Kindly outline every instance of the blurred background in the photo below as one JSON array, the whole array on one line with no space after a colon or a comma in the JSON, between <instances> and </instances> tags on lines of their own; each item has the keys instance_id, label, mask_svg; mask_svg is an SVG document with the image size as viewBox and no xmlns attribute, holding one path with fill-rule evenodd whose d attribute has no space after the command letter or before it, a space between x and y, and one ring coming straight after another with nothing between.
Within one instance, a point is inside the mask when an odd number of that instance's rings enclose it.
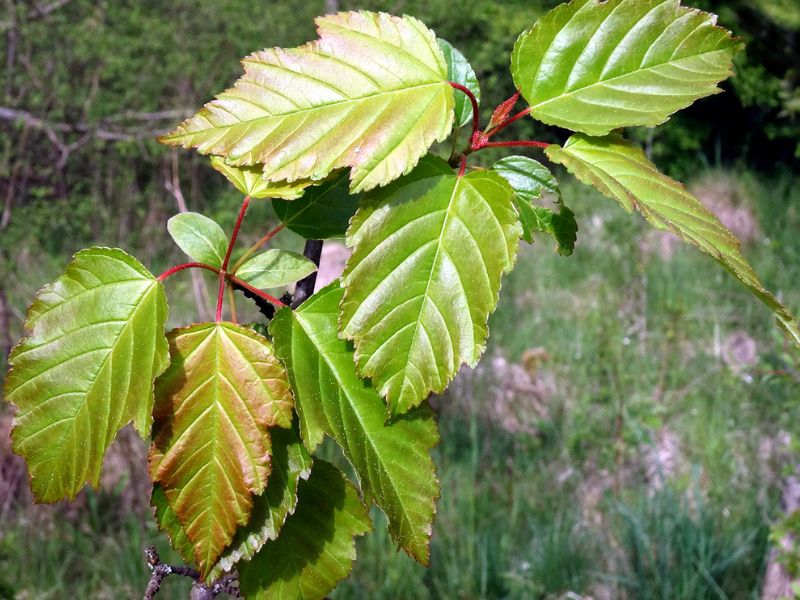
<instances>
[{"instance_id":1,"label":"blurred background","mask_svg":"<svg viewBox=\"0 0 800 600\"><path fill-rule=\"evenodd\" d=\"M522 248L516 270L505 280L486 356L476 370L463 370L446 396L433 400L441 416L442 442L435 452L442 485L429 569L423 569L395 550L378 513L376 532L361 540L354 574L332 595L336 599L764 599L800 597L800 586L791 587L800 563L792 532L800 529L800 485L795 479L799 460L800 357L777 330L767 310L710 259L628 216L616 204L563 177L566 202L576 212L580 228L573 257L557 256L548 238ZM124 247L156 273L183 258L166 233L166 218L188 207L231 227L241 197L195 152L173 152L152 140L238 78L240 57L262 47L298 45L315 37L313 16L334 10L359 8L415 15L461 50L473 64L483 87L482 119L514 91L507 63L516 36L557 0L307 0L302 2L237 0L0 0L0 299L0 361L21 334L25 309L36 289L59 276L74 251L92 244ZM720 23L748 41L724 93L698 102L657 129L629 130L660 168L680 179L742 239L745 253L765 282L797 314L800 310L800 2L796 0L695 0L689 4L720 14ZM99 491L84 491L72 505L33 506L23 463L9 451L10 409L0 409L0 598L140 598L148 577L141 549L152 542L174 560L149 515L144 444L126 429L114 443ZM208 280L183 274L168 281L171 325L210 317ZM250 212L242 235L254 242L275 220L268 202L258 202ZM566 135L525 120L508 136L563 141ZM186 583L169 579L160 597L186 599ZM330 278L344 251L331 245L326 253ZM285 248L302 249L302 240L284 232L275 241ZM487 151L478 157L487 164L500 156Z\"/></svg>"}]
</instances>

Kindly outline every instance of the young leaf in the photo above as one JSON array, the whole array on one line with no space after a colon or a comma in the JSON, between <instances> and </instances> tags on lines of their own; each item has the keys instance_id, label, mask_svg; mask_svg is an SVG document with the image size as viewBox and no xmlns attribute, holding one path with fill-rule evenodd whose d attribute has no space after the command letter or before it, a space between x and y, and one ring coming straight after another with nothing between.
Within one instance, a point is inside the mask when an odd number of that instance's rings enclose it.
<instances>
[{"instance_id":1,"label":"young leaf","mask_svg":"<svg viewBox=\"0 0 800 600\"><path fill-rule=\"evenodd\" d=\"M546 167L537 161L523 156L509 156L495 163L491 169L508 181L515 193L514 203L517 208L523 230L522 239L529 243L533 243L533 232L537 231L551 234L556 240L559 254L570 255L574 248L578 228L572 211L563 204L558 181ZM535 204L534 200L541 198L544 192L548 192L556 196L559 212L554 212L547 208Z\"/></svg>"},{"instance_id":2,"label":"young leaf","mask_svg":"<svg viewBox=\"0 0 800 600\"><path fill-rule=\"evenodd\" d=\"M764 287L741 252L738 241L724 225L697 199L688 192L683 185L660 173L639 148L615 134L600 138L591 138L577 133L569 139L563 148L552 144L545 151L552 161L562 164L581 181L596 188L607 197L618 200L629 213L636 207L653 227L671 232L710 255L735 276L774 312L779 323L800 347L800 329L788 310Z\"/></svg>"},{"instance_id":3,"label":"young leaf","mask_svg":"<svg viewBox=\"0 0 800 600\"><path fill-rule=\"evenodd\" d=\"M355 538L371 530L371 521L357 491L338 468L322 460L315 460L309 480L300 482L296 512L288 518L278 539L268 542L251 561L238 564L240 588L247 598L257 600L322 600L350 571L356 557Z\"/></svg>"},{"instance_id":4,"label":"young leaf","mask_svg":"<svg viewBox=\"0 0 800 600\"><path fill-rule=\"evenodd\" d=\"M502 177L488 171L476 171L459 178L443 160L428 156L412 173L368 197L351 222L347 242L354 250L342 278L345 293L341 308L341 335L354 341L359 373L370 378L387 401L392 414L402 413L421 403L432 392L442 393L462 363L476 364L484 348L488 333L487 320L497 303L502 275L513 267L521 229L512 201L513 191Z\"/></svg>"},{"instance_id":5,"label":"young leaf","mask_svg":"<svg viewBox=\"0 0 800 600\"><path fill-rule=\"evenodd\" d=\"M481 95L480 86L477 77L472 67L463 54L449 42L441 38L437 38L437 42L445 58L447 65L447 76L449 80L467 87L474 95L479 103ZM458 92L454 98L455 123L458 128L471 122L473 118L473 111L471 102L465 94Z\"/></svg>"},{"instance_id":6,"label":"young leaf","mask_svg":"<svg viewBox=\"0 0 800 600\"><path fill-rule=\"evenodd\" d=\"M230 543L237 526L246 524L253 505L252 494L260 494L265 488L270 469L270 440L268 428L275 426L290 427L292 415L292 397L285 371L273 354L270 342L251 330L229 323L203 323L172 331L168 336L172 362L169 369L157 380L153 442L150 452L150 474L154 482L161 484L169 503L194 547L195 559L204 578L226 545Z\"/></svg>"},{"instance_id":7,"label":"young leaf","mask_svg":"<svg viewBox=\"0 0 800 600\"><path fill-rule=\"evenodd\" d=\"M86 482L98 486L104 455L119 430L132 420L141 437L148 437L152 419L153 381L168 365L167 344L163 334L167 313L167 305L162 285L135 259L119 249L91 248L77 253L60 278L42 289L28 310L25 326L27 335L11 352L4 391L5 399L18 407L12 434L14 451L26 459L31 478L31 488L38 502L54 502L64 498L73 499Z\"/></svg>"},{"instance_id":8,"label":"young leaf","mask_svg":"<svg viewBox=\"0 0 800 600\"><path fill-rule=\"evenodd\" d=\"M273 207L278 218L289 229L307 239L325 239L344 236L350 219L357 209L360 199L360 194L349 194L347 182L347 175L343 174L330 181L308 190L300 199L293 201L273 200Z\"/></svg>"},{"instance_id":9,"label":"young leaf","mask_svg":"<svg viewBox=\"0 0 800 600\"><path fill-rule=\"evenodd\" d=\"M429 543L439 488L429 451L438 441L438 433L432 413L426 405L386 424L387 414L385 406L377 392L357 375L352 350L337 334L338 306L342 296L342 289L335 282L314 295L296 310L280 309L270 325L278 355L286 365L296 397L302 437L311 452L326 434L334 438L341 447L357 473L366 500L375 502L388 516L390 533L395 541L421 563L427 564L429 557Z\"/></svg>"},{"instance_id":10,"label":"young leaf","mask_svg":"<svg viewBox=\"0 0 800 600\"><path fill-rule=\"evenodd\" d=\"M237 269L236 276L248 283L258 288L265 289L281 287L297 281L317 270L317 266L308 258L298 253L277 249L271 249L254 254Z\"/></svg>"},{"instance_id":11,"label":"young leaf","mask_svg":"<svg viewBox=\"0 0 800 600\"><path fill-rule=\"evenodd\" d=\"M262 494L253 498L253 507L248 524L237 531L233 540L209 575L209 580L214 580L224 572L229 571L240 561L251 559L264 545L267 541L277 539L287 517L294 512L298 495L298 485L301 479L308 479L312 466L312 460L296 433L292 430L274 429L271 433L272 446L271 471L266 489Z\"/></svg>"},{"instance_id":12,"label":"young leaf","mask_svg":"<svg viewBox=\"0 0 800 600\"><path fill-rule=\"evenodd\" d=\"M167 226L169 233L177 245L191 258L195 261L208 264L217 267L221 267L228 245L228 241L222 228L213 220L201 214L190 212L186 212L175 215L168 220Z\"/></svg>"},{"instance_id":13,"label":"young leaf","mask_svg":"<svg viewBox=\"0 0 800 600\"><path fill-rule=\"evenodd\" d=\"M515 105L517 104L520 95L518 91L509 98L496 107L485 129L487 131L491 130L499 125L508 118Z\"/></svg>"},{"instance_id":14,"label":"young leaf","mask_svg":"<svg viewBox=\"0 0 800 600\"><path fill-rule=\"evenodd\" d=\"M279 181L270 181L264 178L264 165L241 166L237 167L228 164L221 156L211 156L211 165L228 179L238 191L252 198L278 198L286 200L293 200L301 197L307 187L314 185L315 181L308 179L301 179L293 182Z\"/></svg>"},{"instance_id":15,"label":"young leaf","mask_svg":"<svg viewBox=\"0 0 800 600\"><path fill-rule=\"evenodd\" d=\"M743 45L726 30L715 26L717 16L680 5L678 0L573 0L550 11L519 37L513 50L511 71L516 85L531 107L531 115L540 121L593 135L603 135L618 127L661 124L672 114L700 98L719 92L718 83L731 75L732 57Z\"/></svg>"},{"instance_id":16,"label":"young leaf","mask_svg":"<svg viewBox=\"0 0 800 600\"><path fill-rule=\"evenodd\" d=\"M454 99L447 77L447 67L433 33L417 19L363 11L338 13L316 19L320 39L295 49L267 49L244 58L245 74L234 85L160 141L226 157L228 164L239 165L264 164L264 176L271 181L319 180L338 167L351 167L351 189L357 192L385 184L412 169L434 141L444 141L452 128Z\"/></svg>"}]
</instances>

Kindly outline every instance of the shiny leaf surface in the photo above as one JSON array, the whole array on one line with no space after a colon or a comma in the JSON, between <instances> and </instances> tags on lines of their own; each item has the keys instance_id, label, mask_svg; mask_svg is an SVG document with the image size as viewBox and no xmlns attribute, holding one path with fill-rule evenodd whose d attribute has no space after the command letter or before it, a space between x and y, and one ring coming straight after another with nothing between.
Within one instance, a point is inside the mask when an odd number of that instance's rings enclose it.
<instances>
[{"instance_id":1,"label":"shiny leaf surface","mask_svg":"<svg viewBox=\"0 0 800 600\"><path fill-rule=\"evenodd\" d=\"M351 167L351 190L360 191L383 185L409 171L434 141L446 139L453 122L453 91L447 82L447 67L433 33L415 18L365 12L342 12L316 19L320 39L295 49L267 49L244 58L245 75L230 88L160 141L225 157L229 165L264 165L264 176L271 181L319 180L338 167Z\"/></svg>"},{"instance_id":2,"label":"shiny leaf surface","mask_svg":"<svg viewBox=\"0 0 800 600\"><path fill-rule=\"evenodd\" d=\"M229 323L203 323L172 331L168 336L172 362L168 370L157 380L153 442L150 452L150 473L153 481L161 485L169 503L194 547L195 560L203 577L207 574L239 526L247 523L253 504L252 495L264 492L270 469L270 440L268 428L275 426L290 427L292 415L292 397L285 371L275 357L269 342L251 330Z\"/></svg>"},{"instance_id":3,"label":"shiny leaf surface","mask_svg":"<svg viewBox=\"0 0 800 600\"><path fill-rule=\"evenodd\" d=\"M429 543L439 488L429 451L438 441L438 433L431 410L425 405L387 423L386 407L377 392L357 375L352 351L344 340L339 339L337 331L338 307L343 291L334 283L318 292L294 311L281 308L270 325L277 354L286 365L295 393L303 440L311 451L328 435L339 444L358 475L365 500L376 503L388 516L390 533L395 541L421 563L427 564L429 557Z\"/></svg>"},{"instance_id":4,"label":"shiny leaf surface","mask_svg":"<svg viewBox=\"0 0 800 600\"><path fill-rule=\"evenodd\" d=\"M254 254L237 269L236 276L258 288L265 289L280 287L293 283L316 271L317 267L311 260L301 254L279 249L270 249L265 251Z\"/></svg>"},{"instance_id":5,"label":"shiny leaf surface","mask_svg":"<svg viewBox=\"0 0 800 600\"><path fill-rule=\"evenodd\" d=\"M402 413L421 403L431 392L442 393L462 363L475 365L483 351L488 333L487 320L497 303L502 275L513 267L521 228L512 200L513 192L502 176L486 171L476 171L459 178L443 160L428 156L411 174L368 196L352 221L346 243L354 249L341 280L346 292L341 307L341 334L354 342L360 375L371 378L381 395L385 396L392 414Z\"/></svg>"},{"instance_id":6,"label":"shiny leaf surface","mask_svg":"<svg viewBox=\"0 0 800 600\"><path fill-rule=\"evenodd\" d=\"M168 220L167 227L170 235L176 243L192 260L221 268L227 248L228 240L222 228L213 220L201 214L192 212L186 212L175 215Z\"/></svg>"},{"instance_id":7,"label":"shiny leaf surface","mask_svg":"<svg viewBox=\"0 0 800 600\"><path fill-rule=\"evenodd\" d=\"M792 316L763 285L741 252L738 240L700 201L689 193L683 185L660 173L639 148L617 135L597 139L578 134L571 137L563 148L553 145L546 150L548 157L555 162L562 164L581 181L593 186L606 196L618 200L628 212L638 209L651 225L659 229L668 230L711 256L736 277L774 312L779 323L800 347L800 329Z\"/></svg>"},{"instance_id":8,"label":"shiny leaf surface","mask_svg":"<svg viewBox=\"0 0 800 600\"><path fill-rule=\"evenodd\" d=\"M511 156L500 160L492 166L492 170L508 181L515 193L514 203L518 211L523 230L522 239L529 243L533 243L533 232L541 232L551 234L557 242L557 251L563 255L570 255L574 249L578 227L573 212L563 204L558 182L552 173L543 165L537 161L523 156ZM542 197L545 192L555 195L558 212L542 206L537 205L534 201Z\"/></svg>"},{"instance_id":9,"label":"shiny leaf surface","mask_svg":"<svg viewBox=\"0 0 800 600\"><path fill-rule=\"evenodd\" d=\"M287 228L307 239L326 239L343 236L346 232L350 219L357 209L360 199L360 194L350 194L347 183L347 175L342 175L306 191L302 198L294 201L273 200L273 205L276 215Z\"/></svg>"},{"instance_id":10,"label":"shiny leaf surface","mask_svg":"<svg viewBox=\"0 0 800 600\"><path fill-rule=\"evenodd\" d=\"M371 530L371 521L356 489L335 466L321 460L316 460L308 480L299 483L297 511L288 518L278 539L267 543L252 560L239 564L240 588L247 598L258 600L322 600L351 570L356 557L355 538Z\"/></svg>"},{"instance_id":11,"label":"shiny leaf surface","mask_svg":"<svg viewBox=\"0 0 800 600\"><path fill-rule=\"evenodd\" d=\"M12 436L14 451L27 460L33 494L39 502L51 502L74 497L86 482L98 486L104 455L119 430L132 421L142 437L149 436L153 404L153 381L168 365L167 345L163 332L167 314L167 305L162 285L135 259L119 249L91 248L77 253L60 278L40 290L28 311L25 323L26 336L11 352L4 391L5 399L17 407Z\"/></svg>"},{"instance_id":12,"label":"shiny leaf surface","mask_svg":"<svg viewBox=\"0 0 800 600\"><path fill-rule=\"evenodd\" d=\"M475 96L476 100L480 103L481 94L480 87L476 74L464 55L448 41L438 37L437 41L447 63L447 76L449 80L460 84L468 88ZM460 92L456 92L454 99L455 123L458 128L471 122L473 118L472 104L467 96Z\"/></svg>"},{"instance_id":13,"label":"shiny leaf surface","mask_svg":"<svg viewBox=\"0 0 800 600\"><path fill-rule=\"evenodd\" d=\"M742 44L723 28L715 26L716 15L681 6L677 0L573 0L550 11L519 37L512 53L512 72L515 84L532 108L531 115L540 121L593 135L603 135L618 127L661 124L672 114L698 99L720 91L717 84L731 75L732 59Z\"/></svg>"}]
</instances>

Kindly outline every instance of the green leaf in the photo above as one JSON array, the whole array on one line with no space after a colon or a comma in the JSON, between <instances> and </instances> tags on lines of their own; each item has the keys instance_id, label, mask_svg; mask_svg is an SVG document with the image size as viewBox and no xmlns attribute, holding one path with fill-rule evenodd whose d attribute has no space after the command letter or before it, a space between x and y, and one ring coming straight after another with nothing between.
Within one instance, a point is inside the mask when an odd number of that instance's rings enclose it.
<instances>
[{"instance_id":1,"label":"green leaf","mask_svg":"<svg viewBox=\"0 0 800 600\"><path fill-rule=\"evenodd\" d=\"M388 515L390 532L395 542L423 564L427 564L429 557L429 543L439 486L429 451L439 440L434 418L428 406L421 407L387 423L387 409L376 391L356 374L352 349L337 334L338 306L342 296L338 283L334 283L315 294L296 310L280 309L270 325L277 354L286 365L295 393L302 437L311 452L326 434L336 440L355 469L367 502L373 501Z\"/></svg>"},{"instance_id":2,"label":"green leaf","mask_svg":"<svg viewBox=\"0 0 800 600\"><path fill-rule=\"evenodd\" d=\"M211 165L228 179L238 191L252 198L278 198L288 200L293 200L301 197L307 187L314 185L315 181L308 179L301 179L293 182L279 181L270 181L264 178L264 165L241 166L237 167L227 163L224 158L217 156L211 156Z\"/></svg>"},{"instance_id":3,"label":"green leaf","mask_svg":"<svg viewBox=\"0 0 800 600\"><path fill-rule=\"evenodd\" d=\"M316 21L320 39L295 49L266 49L244 59L245 76L160 141L225 157L232 166L264 164L264 176L272 181L320 180L336 168L351 167L351 189L357 192L385 184L412 169L434 141L443 141L452 129L454 94L448 83L446 63L433 33L416 19L362 11L319 17Z\"/></svg>"},{"instance_id":4,"label":"green leaf","mask_svg":"<svg viewBox=\"0 0 800 600\"><path fill-rule=\"evenodd\" d=\"M308 258L298 253L277 249L272 249L254 254L241 265L236 271L236 276L256 287L262 289L281 287L297 281L317 270L317 266Z\"/></svg>"},{"instance_id":5,"label":"green leaf","mask_svg":"<svg viewBox=\"0 0 800 600\"><path fill-rule=\"evenodd\" d=\"M354 250L342 278L345 293L341 308L341 333L355 344L357 364L362 377L370 377L394 415L419 404L432 392L442 393L463 362L475 366L486 344L488 317L496 306L502 274L513 268L521 229L512 201L513 192L506 180L490 171L476 171L459 178L443 160L428 156L411 174L369 196L351 222L347 242Z\"/></svg>"},{"instance_id":6,"label":"green leaf","mask_svg":"<svg viewBox=\"0 0 800 600\"><path fill-rule=\"evenodd\" d=\"M531 115L540 121L593 135L603 135L615 128L638 125L654 126L663 122L672 114L700 98L719 92L718 83L731 75L732 57L743 45L725 29L715 26L717 16L682 6L675 0L573 0L547 13L517 39L512 55L512 72L515 84L531 107Z\"/></svg>"},{"instance_id":7,"label":"green leaf","mask_svg":"<svg viewBox=\"0 0 800 600\"><path fill-rule=\"evenodd\" d=\"M711 212L681 184L660 173L646 158L641 150L617 134L597 139L578 134L571 137L563 148L552 144L545 151L552 161L562 164L581 181L596 188L607 197L618 200L628 212L638 209L651 225L659 229L668 230L711 256L735 276L774 312L781 327L786 330L800 348L800 329L791 314L763 285L741 252L739 242Z\"/></svg>"},{"instance_id":8,"label":"green leaf","mask_svg":"<svg viewBox=\"0 0 800 600\"><path fill-rule=\"evenodd\" d=\"M168 365L167 346L163 331L167 315L167 306L163 286L135 259L119 249L91 248L77 253L60 278L40 291L28 311L25 323L26 336L11 352L4 390L5 399L17 407L12 436L14 451L26 459L31 478L31 488L38 502L51 502L74 497L86 482L98 486L104 455L119 430L132 420L141 437L147 437L152 423L153 381Z\"/></svg>"},{"instance_id":9,"label":"green leaf","mask_svg":"<svg viewBox=\"0 0 800 600\"><path fill-rule=\"evenodd\" d=\"M537 161L523 156L509 156L495 163L491 169L508 181L515 193L514 203L518 211L523 230L522 239L529 243L533 243L533 232L537 231L550 234L556 239L558 254L571 255L577 238L578 227L573 212L563 204L558 182L549 169ZM558 213L534 203L535 199L540 199L545 192L555 195L559 209Z\"/></svg>"},{"instance_id":10,"label":"green leaf","mask_svg":"<svg viewBox=\"0 0 800 600\"><path fill-rule=\"evenodd\" d=\"M154 516L160 530L166 532L170 539L172 547L178 552L186 564L191 565L195 564L194 548L176 514L170 506L164 491L163 487L156 483L152 487L150 503L154 510Z\"/></svg>"},{"instance_id":11,"label":"green leaf","mask_svg":"<svg viewBox=\"0 0 800 600\"><path fill-rule=\"evenodd\" d=\"M201 323L168 333L172 362L169 368L156 382L155 420L150 458L151 480L161 485L169 503L194 547L195 559L204 578L223 550L231 541L236 528L247 523L253 504L251 495L263 493L270 470L270 440L268 428L275 426L290 427L292 415L292 397L285 371L272 352L271 343L253 331L231 323Z\"/></svg>"},{"instance_id":12,"label":"green leaf","mask_svg":"<svg viewBox=\"0 0 800 600\"><path fill-rule=\"evenodd\" d=\"M212 581L226 571L230 571L239 561L251 559L268 541L277 539L285 521L295 510L298 494L298 485L301 479L308 479L312 466L312 460L296 433L292 430L274 429L271 433L272 444L271 471L266 489L263 494L253 498L254 504L248 524L237 531L232 542L223 554L209 576Z\"/></svg>"},{"instance_id":13,"label":"green leaf","mask_svg":"<svg viewBox=\"0 0 800 600\"><path fill-rule=\"evenodd\" d=\"M191 258L195 261L208 264L217 267L221 267L227 250L228 241L222 228L213 220L201 214L192 212L184 212L171 217L168 221L167 226L169 233L178 246Z\"/></svg>"},{"instance_id":14,"label":"green leaf","mask_svg":"<svg viewBox=\"0 0 800 600\"><path fill-rule=\"evenodd\" d=\"M330 181L306 191L302 198L294 201L273 200L273 207L278 218L289 229L307 239L325 239L344 236L350 219L357 209L361 195L348 193L347 175L343 174Z\"/></svg>"},{"instance_id":15,"label":"green leaf","mask_svg":"<svg viewBox=\"0 0 800 600\"><path fill-rule=\"evenodd\" d=\"M481 97L480 86L476 74L464 55L449 42L441 38L436 38L447 64L447 76L449 80L460 84L468 88L479 102ZM455 105L455 122L457 127L461 127L472 121L473 117L472 105L468 97L461 92L457 92L454 97Z\"/></svg>"},{"instance_id":16,"label":"green leaf","mask_svg":"<svg viewBox=\"0 0 800 600\"><path fill-rule=\"evenodd\" d=\"M355 538L371 530L371 520L355 488L336 467L322 460L315 460L309 480L300 482L298 494L299 498L296 512L288 518L278 539L268 542L251 561L239 563L240 589L247 598L257 600L322 600L343 579L349 574L356 556Z\"/></svg>"}]
</instances>

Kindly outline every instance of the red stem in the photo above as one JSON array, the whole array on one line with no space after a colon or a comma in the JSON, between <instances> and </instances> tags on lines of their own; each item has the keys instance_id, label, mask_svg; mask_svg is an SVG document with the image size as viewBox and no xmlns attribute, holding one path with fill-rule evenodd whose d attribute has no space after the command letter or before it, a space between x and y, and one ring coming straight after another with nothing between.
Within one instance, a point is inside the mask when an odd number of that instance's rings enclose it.
<instances>
[{"instance_id":1,"label":"red stem","mask_svg":"<svg viewBox=\"0 0 800 600\"><path fill-rule=\"evenodd\" d=\"M461 155L460 163L460 167L458 175L459 178L464 176L466 169L467 162L467 158L465 154Z\"/></svg>"},{"instance_id":2,"label":"red stem","mask_svg":"<svg viewBox=\"0 0 800 600\"><path fill-rule=\"evenodd\" d=\"M157 277L157 281L163 281L174 274L188 268L200 268L209 270L215 273L219 273L219 269L208 264L195 262L188 263L180 264L169 269L164 272Z\"/></svg>"},{"instance_id":3,"label":"red stem","mask_svg":"<svg viewBox=\"0 0 800 600\"><path fill-rule=\"evenodd\" d=\"M285 307L285 304L276 298L249 284L235 276L228 273L227 278L233 283L244 288L262 298L279 307Z\"/></svg>"},{"instance_id":4,"label":"red stem","mask_svg":"<svg viewBox=\"0 0 800 600\"><path fill-rule=\"evenodd\" d=\"M529 107L508 118L490 130L486 132L486 137L488 138L494 135L514 122L523 117L528 115L531 111L531 107Z\"/></svg>"},{"instance_id":5,"label":"red stem","mask_svg":"<svg viewBox=\"0 0 800 600\"><path fill-rule=\"evenodd\" d=\"M466 94L470 101L472 106L473 118L472 134L470 140L478 130L479 126L479 111L477 99L473 93L466 87L455 82L450 81L449 84L454 88Z\"/></svg>"},{"instance_id":6,"label":"red stem","mask_svg":"<svg viewBox=\"0 0 800 600\"><path fill-rule=\"evenodd\" d=\"M245 214L250 201L250 196L248 195L243 200L226 252L219 274L219 283L216 310L216 316L215 320L219 323L222 319L222 309L224 297L227 270L231 254L237 238Z\"/></svg>"},{"instance_id":7,"label":"red stem","mask_svg":"<svg viewBox=\"0 0 800 600\"><path fill-rule=\"evenodd\" d=\"M281 223L276 227L268 232L248 249L236 262L231 270L231 272L235 273L241 265L261 247L272 239L272 238L285 228L285 223Z\"/></svg>"},{"instance_id":8,"label":"red stem","mask_svg":"<svg viewBox=\"0 0 800 600\"><path fill-rule=\"evenodd\" d=\"M521 146L542 148L546 148L552 144L538 141L520 140L514 140L516 141L492 142L487 142L481 146L481 148L492 147L506 147Z\"/></svg>"}]
</instances>

